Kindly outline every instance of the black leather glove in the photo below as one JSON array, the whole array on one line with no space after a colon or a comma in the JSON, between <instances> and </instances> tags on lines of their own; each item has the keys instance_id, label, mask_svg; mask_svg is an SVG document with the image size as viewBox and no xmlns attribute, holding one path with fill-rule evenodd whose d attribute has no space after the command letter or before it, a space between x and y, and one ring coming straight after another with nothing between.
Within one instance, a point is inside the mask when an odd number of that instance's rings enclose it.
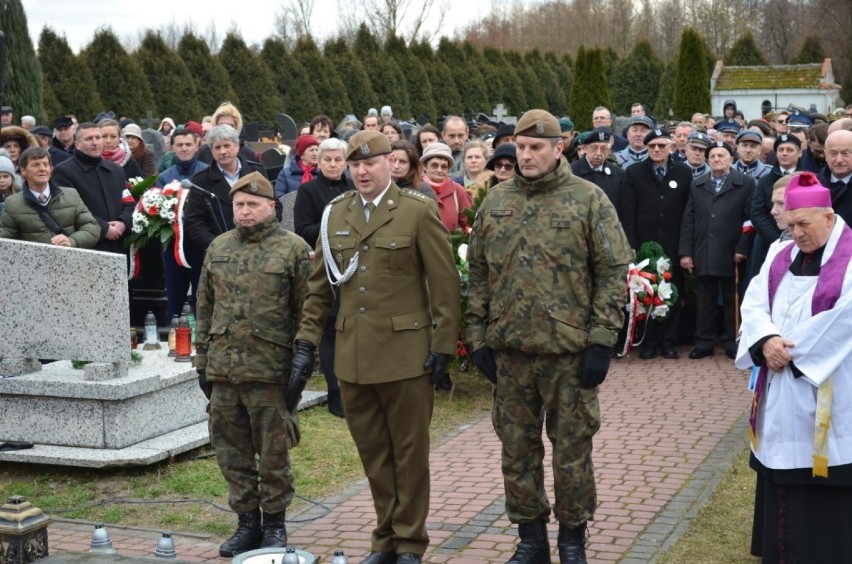
<instances>
[{"instance_id":1,"label":"black leather glove","mask_svg":"<svg viewBox=\"0 0 852 564\"><path fill-rule=\"evenodd\" d=\"M212 393L212 385L207 381L206 374L206 370L202 369L197 369L198 379L198 383L200 388L204 394L207 399L210 400Z\"/></svg>"},{"instance_id":2,"label":"black leather glove","mask_svg":"<svg viewBox=\"0 0 852 564\"><path fill-rule=\"evenodd\" d=\"M296 409L300 400L302 392L313 371L315 346L311 343L303 340L298 340L295 344L295 351L291 361L291 371L288 383L286 405L288 410L292 412Z\"/></svg>"},{"instance_id":3,"label":"black leather glove","mask_svg":"<svg viewBox=\"0 0 852 564\"><path fill-rule=\"evenodd\" d=\"M424 364L424 369L431 369L431 373L430 377L432 385L437 385L447 374L447 369L452 359L452 355L431 351Z\"/></svg>"},{"instance_id":4,"label":"black leather glove","mask_svg":"<svg viewBox=\"0 0 852 564\"><path fill-rule=\"evenodd\" d=\"M580 376L580 385L582 388L589 389L597 387L605 380L611 361L613 351L612 347L601 345L592 345L584 351L579 370Z\"/></svg>"},{"instance_id":5,"label":"black leather glove","mask_svg":"<svg viewBox=\"0 0 852 564\"><path fill-rule=\"evenodd\" d=\"M482 374L493 384L497 385L497 369L493 351L490 347L484 346L471 354L472 361Z\"/></svg>"}]
</instances>

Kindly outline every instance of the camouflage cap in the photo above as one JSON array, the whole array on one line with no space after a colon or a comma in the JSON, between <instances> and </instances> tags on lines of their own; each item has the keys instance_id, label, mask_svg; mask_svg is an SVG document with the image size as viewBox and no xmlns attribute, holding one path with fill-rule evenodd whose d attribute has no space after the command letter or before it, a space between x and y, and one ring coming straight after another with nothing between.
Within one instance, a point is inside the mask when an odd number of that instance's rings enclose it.
<instances>
[{"instance_id":1,"label":"camouflage cap","mask_svg":"<svg viewBox=\"0 0 852 564\"><path fill-rule=\"evenodd\" d=\"M270 199L274 199L274 193L273 186L265 176L259 172L255 171L238 179L231 189L229 193L231 197L237 192L242 191L252 195L259 196Z\"/></svg>"},{"instance_id":2,"label":"camouflage cap","mask_svg":"<svg viewBox=\"0 0 852 564\"><path fill-rule=\"evenodd\" d=\"M378 130L364 130L358 132L349 139L346 155L346 160L360 160L391 153L391 146L386 136Z\"/></svg>"},{"instance_id":3,"label":"camouflage cap","mask_svg":"<svg viewBox=\"0 0 852 564\"><path fill-rule=\"evenodd\" d=\"M524 113L517 123L514 132L515 136L523 136L541 138L556 138L561 137L562 130L556 117L544 110L539 109L535 109Z\"/></svg>"}]
</instances>

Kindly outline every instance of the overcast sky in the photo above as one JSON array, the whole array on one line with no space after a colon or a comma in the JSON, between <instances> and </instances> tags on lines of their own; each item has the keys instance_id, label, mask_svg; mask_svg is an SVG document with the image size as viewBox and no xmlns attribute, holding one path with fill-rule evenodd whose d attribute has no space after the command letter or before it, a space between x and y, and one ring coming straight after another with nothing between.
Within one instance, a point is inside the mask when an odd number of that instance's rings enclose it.
<instances>
[{"instance_id":1,"label":"overcast sky","mask_svg":"<svg viewBox=\"0 0 852 564\"><path fill-rule=\"evenodd\" d=\"M30 34L35 47L42 29L46 24L60 35L65 35L72 49L77 52L91 41L97 27L110 25L120 40L135 38L139 30L176 23L181 28L188 24L202 35L213 20L221 38L234 23L247 43L262 43L273 31L274 17L282 0L240 0L234 1L210 0L24 0L23 4L27 15ZM446 35L452 35L453 31L480 16L484 16L492 4L492 0L450 0L450 9L445 19ZM322 39L335 35L337 0L316 0L313 18L314 35Z\"/></svg>"}]
</instances>

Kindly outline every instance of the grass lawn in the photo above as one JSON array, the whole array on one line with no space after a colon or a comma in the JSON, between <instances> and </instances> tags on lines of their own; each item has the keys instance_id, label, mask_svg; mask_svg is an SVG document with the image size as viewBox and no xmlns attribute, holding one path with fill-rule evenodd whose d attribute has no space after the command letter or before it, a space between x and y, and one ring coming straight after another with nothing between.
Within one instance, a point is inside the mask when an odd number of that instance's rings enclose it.
<instances>
[{"instance_id":1,"label":"grass lawn","mask_svg":"<svg viewBox=\"0 0 852 564\"><path fill-rule=\"evenodd\" d=\"M222 537L232 532L236 518L227 507L227 486L218 469L209 445L148 467L97 470L5 463L0 462L0 492L4 499L12 495L22 495L49 515L118 524L192 532L206 532ZM297 498L289 508L292 514L311 500L318 500L331 495L364 477L359 458L344 421L329 414L324 405L303 411L300 415L302 442L291 454ZM457 385L451 402L447 392L436 393L432 430L432 445L440 444L447 433L463 424L486 417L491 404L491 385L475 371L453 378ZM325 389L325 382L320 374L310 380L309 389Z\"/></svg>"}]
</instances>

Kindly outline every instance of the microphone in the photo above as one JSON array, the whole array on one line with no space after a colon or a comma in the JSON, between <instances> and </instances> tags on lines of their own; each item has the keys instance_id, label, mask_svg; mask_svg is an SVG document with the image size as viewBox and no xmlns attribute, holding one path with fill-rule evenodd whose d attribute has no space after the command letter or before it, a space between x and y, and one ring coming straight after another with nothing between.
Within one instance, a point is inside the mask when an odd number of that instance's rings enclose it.
<instances>
[{"instance_id":1,"label":"microphone","mask_svg":"<svg viewBox=\"0 0 852 564\"><path fill-rule=\"evenodd\" d=\"M211 199L217 199L217 196L211 192L193 183L188 179L183 179L180 183L181 187L188 190L195 191Z\"/></svg>"}]
</instances>

